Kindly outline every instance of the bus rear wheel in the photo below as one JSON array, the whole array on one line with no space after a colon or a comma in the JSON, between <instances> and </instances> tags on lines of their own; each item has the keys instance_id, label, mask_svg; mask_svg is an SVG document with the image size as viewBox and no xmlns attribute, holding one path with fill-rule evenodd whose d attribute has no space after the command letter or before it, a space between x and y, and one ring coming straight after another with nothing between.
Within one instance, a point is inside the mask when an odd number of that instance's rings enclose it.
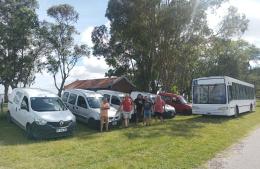
<instances>
[{"instance_id":1,"label":"bus rear wheel","mask_svg":"<svg viewBox=\"0 0 260 169\"><path fill-rule=\"evenodd\" d=\"M236 119L239 115L239 110L237 106L236 106L235 110L235 114L234 116Z\"/></svg>"},{"instance_id":2,"label":"bus rear wheel","mask_svg":"<svg viewBox=\"0 0 260 169\"><path fill-rule=\"evenodd\" d=\"M253 105L251 103L250 108L250 112L253 112Z\"/></svg>"}]
</instances>

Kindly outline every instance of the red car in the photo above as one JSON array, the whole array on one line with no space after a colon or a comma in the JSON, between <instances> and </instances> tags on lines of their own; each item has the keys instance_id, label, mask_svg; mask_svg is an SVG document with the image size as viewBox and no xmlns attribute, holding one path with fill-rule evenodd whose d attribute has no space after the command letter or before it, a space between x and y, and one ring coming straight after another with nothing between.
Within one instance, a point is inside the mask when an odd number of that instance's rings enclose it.
<instances>
[{"instance_id":1,"label":"red car","mask_svg":"<svg viewBox=\"0 0 260 169\"><path fill-rule=\"evenodd\" d=\"M159 93L159 94L166 103L167 104L168 104L174 107L177 113L184 114L192 114L192 105L187 102L182 96L171 93Z\"/></svg>"}]
</instances>

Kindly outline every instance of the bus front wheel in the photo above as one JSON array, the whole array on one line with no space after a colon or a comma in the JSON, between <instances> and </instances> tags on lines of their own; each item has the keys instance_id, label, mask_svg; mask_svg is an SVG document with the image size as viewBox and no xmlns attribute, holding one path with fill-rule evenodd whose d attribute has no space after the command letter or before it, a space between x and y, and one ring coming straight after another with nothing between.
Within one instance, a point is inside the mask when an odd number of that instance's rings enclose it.
<instances>
[{"instance_id":1,"label":"bus front wheel","mask_svg":"<svg viewBox=\"0 0 260 169\"><path fill-rule=\"evenodd\" d=\"M253 112L253 105L251 103L250 108L250 112Z\"/></svg>"}]
</instances>

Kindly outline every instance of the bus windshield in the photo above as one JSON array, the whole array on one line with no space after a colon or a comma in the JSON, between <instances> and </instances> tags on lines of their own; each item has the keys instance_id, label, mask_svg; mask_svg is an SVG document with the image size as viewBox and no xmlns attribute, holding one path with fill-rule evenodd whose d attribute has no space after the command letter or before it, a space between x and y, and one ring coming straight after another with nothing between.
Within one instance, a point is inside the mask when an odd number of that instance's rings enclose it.
<instances>
[{"instance_id":1,"label":"bus windshield","mask_svg":"<svg viewBox=\"0 0 260 169\"><path fill-rule=\"evenodd\" d=\"M196 104L226 104L227 101L226 96L226 89L225 84L217 84L213 85L197 85L193 87L193 103Z\"/></svg>"}]
</instances>

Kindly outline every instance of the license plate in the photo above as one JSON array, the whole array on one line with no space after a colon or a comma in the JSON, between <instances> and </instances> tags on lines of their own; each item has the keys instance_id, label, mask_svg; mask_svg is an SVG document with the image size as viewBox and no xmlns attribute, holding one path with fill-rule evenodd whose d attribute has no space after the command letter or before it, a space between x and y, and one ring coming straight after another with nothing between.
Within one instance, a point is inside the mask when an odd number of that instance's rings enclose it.
<instances>
[{"instance_id":1,"label":"license plate","mask_svg":"<svg viewBox=\"0 0 260 169\"><path fill-rule=\"evenodd\" d=\"M112 124L113 125L117 125L117 121L113 121Z\"/></svg>"},{"instance_id":2,"label":"license plate","mask_svg":"<svg viewBox=\"0 0 260 169\"><path fill-rule=\"evenodd\" d=\"M66 132L67 130L67 128L60 128L56 129L57 134L58 133L62 132Z\"/></svg>"}]
</instances>

